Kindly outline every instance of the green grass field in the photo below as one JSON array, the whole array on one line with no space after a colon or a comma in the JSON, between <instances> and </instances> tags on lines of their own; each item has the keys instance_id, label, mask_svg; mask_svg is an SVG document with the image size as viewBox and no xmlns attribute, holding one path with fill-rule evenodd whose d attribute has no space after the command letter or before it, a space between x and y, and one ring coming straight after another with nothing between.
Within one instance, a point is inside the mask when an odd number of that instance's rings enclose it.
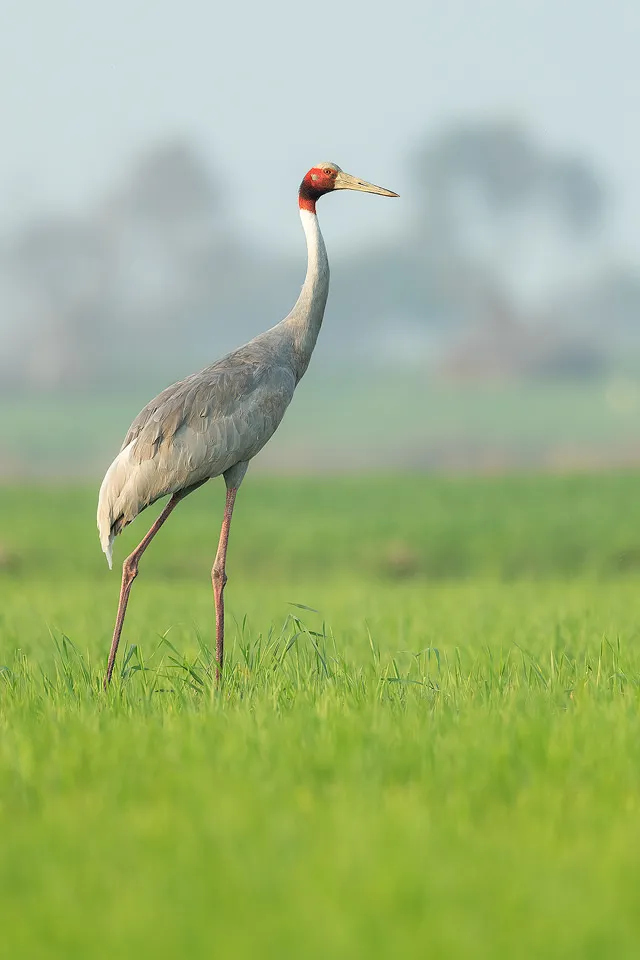
<instances>
[{"instance_id":1,"label":"green grass field","mask_svg":"<svg viewBox=\"0 0 640 960\"><path fill-rule=\"evenodd\" d=\"M145 556L133 593L114 685L106 697L100 690L120 578L106 569L94 529L95 490L84 487L13 487L0 490L0 916L3 957L239 957L636 958L640 933L640 477L618 476L444 480L423 477L286 480L249 476L239 495L229 554L227 666L221 690L212 683L213 606L209 579L223 500L222 486L210 484L181 505ZM120 561L153 519L150 510L116 544Z\"/></svg>"}]
</instances>

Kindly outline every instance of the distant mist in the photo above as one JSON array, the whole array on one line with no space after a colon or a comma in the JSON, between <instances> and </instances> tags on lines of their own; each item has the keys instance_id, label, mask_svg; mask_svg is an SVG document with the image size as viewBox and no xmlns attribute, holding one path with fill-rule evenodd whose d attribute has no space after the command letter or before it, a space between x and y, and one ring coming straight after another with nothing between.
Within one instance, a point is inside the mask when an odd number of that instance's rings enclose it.
<instances>
[{"instance_id":1,"label":"distant mist","mask_svg":"<svg viewBox=\"0 0 640 960\"><path fill-rule=\"evenodd\" d=\"M633 396L640 371L640 279L635 271L616 261L607 243L612 197L588 158L558 155L521 126L499 120L457 124L417 146L410 159L412 216L403 237L368 244L341 257L334 268L327 322L320 338L308 390L320 392L328 377L342 378L393 402L401 380L464 393L494 385L508 390L521 383L546 391L551 383L618 384L606 396ZM80 215L37 215L0 234L0 395L5 405L32 403L49 396L99 396L106 405L118 395L141 397L203 366L287 315L304 278L304 249L294 259L256 247L230 220L217 172L204 162L193 143L171 139L149 146L127 169L114 173L112 188ZM387 434L383 442L402 462L432 463L435 439L417 436L400 444ZM0 448L0 471L24 462L17 433ZM462 442L481 452L490 423ZM454 437L443 436L437 449L462 458ZM417 406L431 402L419 387L412 395ZM422 414L416 409L411 422L420 423Z\"/></svg>"},{"instance_id":2,"label":"distant mist","mask_svg":"<svg viewBox=\"0 0 640 960\"><path fill-rule=\"evenodd\" d=\"M393 244L372 242L343 259L334 274L328 322L319 345L317 363L422 367L432 375L468 379L539 377L593 377L638 355L637 321L640 298L639 278L611 260L603 238L611 200L597 173L584 158L555 156L519 126L496 121L455 126L416 150L412 159L414 216L406 234ZM0 386L2 390L110 390L165 375L172 378L220 355L285 315L296 297L304 272L303 254L293 262L252 246L251 239L237 233L221 201L216 171L206 167L194 146L178 140L150 146L128 169L114 176L113 188L81 216L36 216L4 235L0 248Z\"/></svg>"}]
</instances>

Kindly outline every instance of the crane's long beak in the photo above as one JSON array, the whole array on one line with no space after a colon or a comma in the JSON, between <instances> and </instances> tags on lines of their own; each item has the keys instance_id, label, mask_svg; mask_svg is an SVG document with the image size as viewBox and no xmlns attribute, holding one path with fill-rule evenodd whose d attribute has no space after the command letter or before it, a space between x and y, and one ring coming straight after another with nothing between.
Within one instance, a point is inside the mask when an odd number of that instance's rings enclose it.
<instances>
[{"instance_id":1,"label":"crane's long beak","mask_svg":"<svg viewBox=\"0 0 640 960\"><path fill-rule=\"evenodd\" d=\"M356 178L340 170L336 176L334 183L334 189L346 189L380 195L388 197L398 197L399 195L386 189Z\"/></svg>"}]
</instances>

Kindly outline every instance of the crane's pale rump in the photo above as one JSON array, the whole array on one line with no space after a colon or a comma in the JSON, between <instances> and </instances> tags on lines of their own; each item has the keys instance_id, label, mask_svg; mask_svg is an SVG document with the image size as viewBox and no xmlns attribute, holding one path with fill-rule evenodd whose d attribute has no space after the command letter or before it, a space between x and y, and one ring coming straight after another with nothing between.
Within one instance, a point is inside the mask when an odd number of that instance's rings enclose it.
<instances>
[{"instance_id":1,"label":"crane's pale rump","mask_svg":"<svg viewBox=\"0 0 640 960\"><path fill-rule=\"evenodd\" d=\"M397 195L343 173L335 164L324 164L308 171L299 192L300 213L307 243L308 263L304 284L295 306L284 320L207 368L167 388L145 407L131 425L119 453L107 471L100 490L97 517L101 545L111 566L114 537L148 506L167 494L171 498L141 543L124 562L120 599L105 681L110 682L132 582L137 575L140 557L178 502L209 479L224 475L227 488L227 500L218 550L212 573L216 611L216 653L218 677L223 663L224 612L223 593L226 580L226 552L235 497L249 463L275 432L309 363L323 319L329 287L329 269L326 251L315 212L316 199L333 189L351 189L391 196Z\"/></svg>"}]
</instances>

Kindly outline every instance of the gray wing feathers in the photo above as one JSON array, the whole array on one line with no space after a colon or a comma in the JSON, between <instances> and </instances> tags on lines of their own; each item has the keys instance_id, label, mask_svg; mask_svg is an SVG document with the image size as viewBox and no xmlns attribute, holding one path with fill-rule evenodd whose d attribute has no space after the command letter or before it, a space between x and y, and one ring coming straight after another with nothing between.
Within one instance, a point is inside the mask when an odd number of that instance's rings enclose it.
<instances>
[{"instance_id":1,"label":"gray wing feathers","mask_svg":"<svg viewBox=\"0 0 640 960\"><path fill-rule=\"evenodd\" d=\"M100 491L98 511L98 524L103 547L109 559L113 537L142 510L159 498L221 474L237 463L251 459L274 434L293 395L296 383L294 374L288 365L274 365L274 358L269 356L248 360L239 353L169 387L144 408L131 425L118 456L107 472Z\"/></svg>"},{"instance_id":2,"label":"gray wing feathers","mask_svg":"<svg viewBox=\"0 0 640 960\"><path fill-rule=\"evenodd\" d=\"M191 378L179 384L154 408L146 408L131 427L123 445L123 449L133 442L132 455L138 463L154 459L165 469L199 470L216 466L216 476L238 460L252 457L269 438L279 423L292 397L295 384L292 374L284 368L255 370L242 370L242 376L203 373L201 378Z\"/></svg>"}]
</instances>

